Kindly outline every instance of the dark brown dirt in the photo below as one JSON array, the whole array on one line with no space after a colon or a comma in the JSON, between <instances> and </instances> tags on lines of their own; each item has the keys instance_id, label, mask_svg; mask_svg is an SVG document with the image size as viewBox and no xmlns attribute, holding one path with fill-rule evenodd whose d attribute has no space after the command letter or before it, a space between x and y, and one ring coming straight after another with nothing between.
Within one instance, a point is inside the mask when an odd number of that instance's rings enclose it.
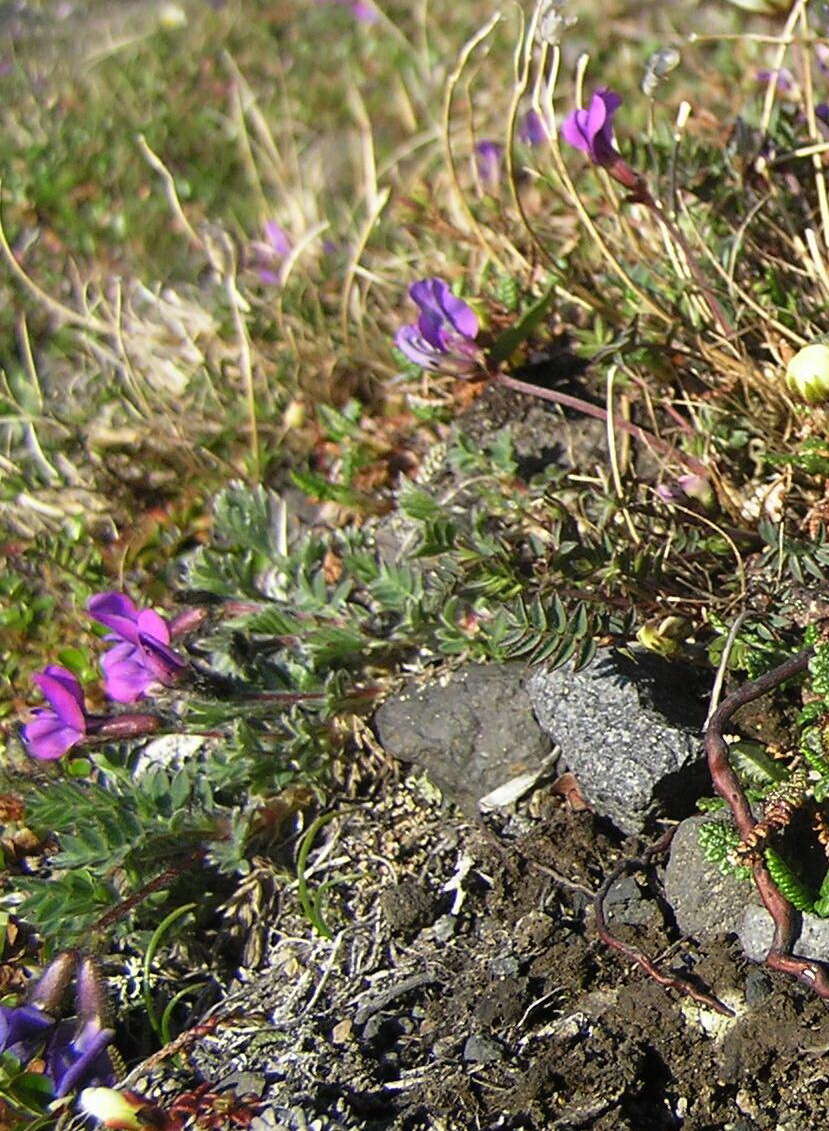
<instances>
[{"instance_id":1,"label":"dark brown dirt","mask_svg":"<svg viewBox=\"0 0 829 1131\"><path fill-rule=\"evenodd\" d=\"M420 778L387 780L375 802L333 823L320 857L332 863L313 874L313 886L334 878L338 902L325 908L335 937L316 940L285 894L260 920L265 936L263 967L246 972L218 1011L223 1021L213 1033L193 1041L185 1074L226 1089L232 1076L258 1080L263 1105L252 1131L274 1128L515 1129L595 1128L601 1131L643 1131L680 1128L684 1131L800 1131L829 1119L829 1012L806 988L745 961L730 938L704 946L679 937L659 893L658 874L628 881L624 901L609 905L611 928L659 958L661 966L693 977L736 1011L733 1019L723 1018L648 980L640 970L598 942L590 894L621 855L637 852L587 812L573 812L547 785L485 825L461 821ZM132 1078L133 1085L156 1094L186 1087L169 1062Z\"/></svg>"}]
</instances>

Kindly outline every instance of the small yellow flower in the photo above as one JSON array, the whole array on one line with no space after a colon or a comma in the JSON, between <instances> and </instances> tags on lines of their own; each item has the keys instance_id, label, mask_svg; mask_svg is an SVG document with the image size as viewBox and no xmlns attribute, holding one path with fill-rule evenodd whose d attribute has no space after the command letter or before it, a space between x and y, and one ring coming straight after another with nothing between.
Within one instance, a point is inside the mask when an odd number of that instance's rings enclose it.
<instances>
[{"instance_id":1,"label":"small yellow flower","mask_svg":"<svg viewBox=\"0 0 829 1131\"><path fill-rule=\"evenodd\" d=\"M803 348L789 361L785 375L785 383L792 395L812 406L829 401L829 344L821 343L814 343Z\"/></svg>"}]
</instances>

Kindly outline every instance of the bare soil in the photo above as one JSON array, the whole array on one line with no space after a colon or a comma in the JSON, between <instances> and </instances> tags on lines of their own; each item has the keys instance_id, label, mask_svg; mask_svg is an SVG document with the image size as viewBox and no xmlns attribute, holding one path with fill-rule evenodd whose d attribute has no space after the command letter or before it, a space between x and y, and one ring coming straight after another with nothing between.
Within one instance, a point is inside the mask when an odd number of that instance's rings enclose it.
<instances>
[{"instance_id":1,"label":"bare soil","mask_svg":"<svg viewBox=\"0 0 829 1131\"><path fill-rule=\"evenodd\" d=\"M323 907L333 938L314 938L289 894L273 885L270 905L256 918L247 941L260 956L213 1011L211 1032L194 1036L178 1069L170 1058L133 1074L132 1084L155 1095L176 1093L207 1079L215 1092L255 1092L253 1128L480 1128L539 1129L796 1131L829 1118L829 1012L807 989L746 961L728 937L703 947L677 936L669 908L661 897L658 869L609 899L610 927L670 968L692 976L734 1010L735 1018L723 1018L656 984L597 939L591 894L620 857L635 850L589 812L575 812L548 782L508 812L478 823L460 819L423 779L391 772L373 801L352 803L318 847L309 878L310 891L330 881L332 897Z\"/></svg>"}]
</instances>

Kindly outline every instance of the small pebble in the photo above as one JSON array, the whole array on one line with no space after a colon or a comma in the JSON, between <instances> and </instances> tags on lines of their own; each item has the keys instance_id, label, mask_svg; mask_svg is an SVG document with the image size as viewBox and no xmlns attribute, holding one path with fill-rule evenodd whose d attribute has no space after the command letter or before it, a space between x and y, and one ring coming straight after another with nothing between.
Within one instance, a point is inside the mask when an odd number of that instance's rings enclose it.
<instances>
[{"instance_id":1,"label":"small pebble","mask_svg":"<svg viewBox=\"0 0 829 1131\"><path fill-rule=\"evenodd\" d=\"M488 1037L477 1035L472 1035L466 1041L463 1051L463 1059L468 1062L485 1064L492 1063L502 1060L505 1052L499 1043Z\"/></svg>"}]
</instances>

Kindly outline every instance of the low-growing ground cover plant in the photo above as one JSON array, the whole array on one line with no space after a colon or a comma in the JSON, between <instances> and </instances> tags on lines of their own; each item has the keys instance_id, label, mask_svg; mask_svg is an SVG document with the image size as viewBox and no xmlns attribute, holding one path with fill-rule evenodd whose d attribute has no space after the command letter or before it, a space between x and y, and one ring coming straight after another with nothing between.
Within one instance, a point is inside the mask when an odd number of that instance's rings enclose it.
<instances>
[{"instance_id":1,"label":"low-growing ground cover plant","mask_svg":"<svg viewBox=\"0 0 829 1131\"><path fill-rule=\"evenodd\" d=\"M824 913L826 686L820 583L827 565L826 307L829 212L824 175L824 15L802 0L743 37L745 17L713 3L710 40L691 16L674 44L605 41L583 5L541 1L510 21L465 7L430 28L402 6L295 4L246 22L221 8L193 26L193 61L182 63L163 113L118 155L120 192L102 193L110 159L92 144L99 222L66 213L62 196L46 193L54 158L35 161L31 136L5 188L4 252L17 353L6 365L2 394L7 646L2 657L9 698L5 800L41 867L28 869L8 840L7 910L35 933L30 954L79 972L72 1032L35 983L28 1003L1 1005L8 1030L3 1094L13 1110L47 1121L50 1101L87 1084L96 1103L114 1076L99 1069L113 1030L83 1003L89 948L142 972L121 994L124 1014L163 1044L199 994L221 982L207 940L227 939L263 856L321 935L336 921L337 874L311 891L303 873L341 769L372 747L366 719L405 671L426 672L464 659L586 664L600 645L643 646L747 682L713 711L707 741L712 777L736 824L708 850L726 866L750 872L777 925L769 963L827 995L823 967L792 956L794 909ZM599 422L608 455L584 466L524 460L508 425L477 441L466 432L466 407L497 394ZM789 751L761 752L734 771L723 734L737 704L810 669ZM104 58L80 83L164 84L176 45L155 29L123 76ZM177 135L168 121L205 86L220 100L224 147L212 121ZM339 98L308 82L320 36L344 71ZM113 229L133 279L106 269ZM17 724L32 671L45 700ZM397 553L383 553L381 535L393 517L403 522ZM89 618L107 629L98 681ZM34 1040L45 1054L47 1087L33 1082ZM814 820L808 850L795 812ZM57 1031L63 1068L47 1071ZM308 513L295 527L288 499Z\"/></svg>"}]
</instances>

